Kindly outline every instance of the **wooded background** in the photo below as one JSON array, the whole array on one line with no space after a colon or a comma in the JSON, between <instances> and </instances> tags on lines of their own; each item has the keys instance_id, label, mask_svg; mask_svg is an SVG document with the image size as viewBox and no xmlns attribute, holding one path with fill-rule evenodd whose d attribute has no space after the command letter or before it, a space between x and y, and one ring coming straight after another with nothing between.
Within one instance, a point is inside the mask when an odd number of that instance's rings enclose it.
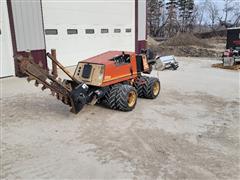
<instances>
[{"instance_id":1,"label":"wooded background","mask_svg":"<svg viewBox=\"0 0 240 180\"><path fill-rule=\"evenodd\" d=\"M180 32L185 33L189 32L193 33L216 32L223 30L230 27L235 27L240 26L240 2L235 0L223 0L224 4L224 8L221 8L217 5L218 1L214 0L205 0L197 4L194 0L147 0L147 16L148 34L153 37L159 37L166 38L171 37Z\"/></svg>"}]
</instances>

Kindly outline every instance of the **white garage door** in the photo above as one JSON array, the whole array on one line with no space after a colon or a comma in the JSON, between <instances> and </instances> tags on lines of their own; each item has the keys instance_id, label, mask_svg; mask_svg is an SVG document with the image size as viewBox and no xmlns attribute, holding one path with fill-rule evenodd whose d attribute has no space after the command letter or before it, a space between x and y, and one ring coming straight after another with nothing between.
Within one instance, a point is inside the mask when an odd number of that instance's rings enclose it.
<instances>
[{"instance_id":1,"label":"white garage door","mask_svg":"<svg viewBox=\"0 0 240 180\"><path fill-rule=\"evenodd\" d=\"M14 63L12 46L11 39L9 22L7 8L6 1L0 1L1 12L0 25L1 32L0 37L0 77L10 76L15 74L14 69Z\"/></svg>"},{"instance_id":2,"label":"white garage door","mask_svg":"<svg viewBox=\"0 0 240 180\"><path fill-rule=\"evenodd\" d=\"M135 51L135 1L130 1L108 0L104 1L100 0L76 1L66 1L62 2L58 1L52 1L42 0L43 6L44 26L46 30L46 44L48 52L52 48L57 49L58 58L65 66L76 65L78 61L98 54L110 50L122 50Z\"/></svg>"}]
</instances>

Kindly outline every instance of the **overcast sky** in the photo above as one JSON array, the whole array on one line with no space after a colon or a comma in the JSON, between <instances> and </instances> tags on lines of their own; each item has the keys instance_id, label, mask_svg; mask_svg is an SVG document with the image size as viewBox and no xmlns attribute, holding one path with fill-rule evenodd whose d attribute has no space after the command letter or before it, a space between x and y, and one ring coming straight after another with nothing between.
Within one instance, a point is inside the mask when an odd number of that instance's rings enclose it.
<instances>
[{"instance_id":1,"label":"overcast sky","mask_svg":"<svg viewBox=\"0 0 240 180\"><path fill-rule=\"evenodd\" d=\"M222 10L224 6L224 0L211 0L214 1L216 3L220 10L221 9ZM195 1L196 4L200 4L205 2L205 0L195 0Z\"/></svg>"},{"instance_id":2,"label":"overcast sky","mask_svg":"<svg viewBox=\"0 0 240 180\"><path fill-rule=\"evenodd\" d=\"M225 2L223 1L225 0L210 0L208 1L213 1L217 6L219 10L219 17L223 16L223 11ZM195 3L199 5L204 4L204 2L207 0L195 0ZM234 4L239 7L240 5L240 0L233 0L232 4ZM205 19L204 17L205 22L208 22L209 19L207 14L205 11ZM231 19L232 16L233 18L233 14L230 13L229 16L228 21L232 20ZM238 3L238 5L235 4Z\"/></svg>"},{"instance_id":3,"label":"overcast sky","mask_svg":"<svg viewBox=\"0 0 240 180\"><path fill-rule=\"evenodd\" d=\"M214 3L215 1L215 3L221 11L224 7L224 0L212 0ZM206 0L195 0L195 3L198 4L204 3ZM238 2L239 4L240 0L233 0L233 3L237 3Z\"/></svg>"}]
</instances>

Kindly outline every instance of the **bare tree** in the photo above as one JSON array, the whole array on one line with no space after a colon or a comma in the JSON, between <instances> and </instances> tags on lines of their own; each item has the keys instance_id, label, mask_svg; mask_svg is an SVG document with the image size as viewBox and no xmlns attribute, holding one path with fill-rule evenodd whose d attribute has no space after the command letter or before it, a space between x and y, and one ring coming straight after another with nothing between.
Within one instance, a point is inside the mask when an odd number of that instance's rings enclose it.
<instances>
[{"instance_id":1,"label":"bare tree","mask_svg":"<svg viewBox=\"0 0 240 180\"><path fill-rule=\"evenodd\" d=\"M161 12L162 4L162 0L148 0L147 3L147 19L149 34L152 36L157 36L160 25L161 18L160 18L162 13Z\"/></svg>"},{"instance_id":2,"label":"bare tree","mask_svg":"<svg viewBox=\"0 0 240 180\"><path fill-rule=\"evenodd\" d=\"M180 30L181 32L185 32L192 26L191 21L194 8L194 0L178 0L179 19L180 24L181 26Z\"/></svg>"},{"instance_id":3,"label":"bare tree","mask_svg":"<svg viewBox=\"0 0 240 180\"><path fill-rule=\"evenodd\" d=\"M206 14L206 11L208 0L206 0L198 4L197 7L195 4L195 8L194 12L196 13L196 18L197 24L199 28L199 31L202 32L202 27L204 24L204 18Z\"/></svg>"},{"instance_id":4,"label":"bare tree","mask_svg":"<svg viewBox=\"0 0 240 180\"><path fill-rule=\"evenodd\" d=\"M215 30L215 27L217 19L219 14L219 10L216 4L211 0L209 0L207 3L207 11L211 22L211 26L212 30Z\"/></svg>"},{"instance_id":5,"label":"bare tree","mask_svg":"<svg viewBox=\"0 0 240 180\"><path fill-rule=\"evenodd\" d=\"M240 26L240 2L235 2L234 14L232 18L234 21L233 22L233 26L237 26L235 27Z\"/></svg>"},{"instance_id":6,"label":"bare tree","mask_svg":"<svg viewBox=\"0 0 240 180\"><path fill-rule=\"evenodd\" d=\"M169 0L166 4L167 16L166 23L164 25L165 32L164 34L169 37L169 36L173 36L177 31L178 33L179 25L177 18L177 1L175 0Z\"/></svg>"},{"instance_id":7,"label":"bare tree","mask_svg":"<svg viewBox=\"0 0 240 180\"><path fill-rule=\"evenodd\" d=\"M193 10L193 11L189 19L189 23L188 28L189 26L189 31L192 31L196 28L195 27L199 26L198 18L199 16L199 12L200 14L199 10L199 6L195 4Z\"/></svg>"},{"instance_id":8,"label":"bare tree","mask_svg":"<svg viewBox=\"0 0 240 180\"><path fill-rule=\"evenodd\" d=\"M224 16L224 22L227 22L228 20L228 19L230 12L232 12L234 9L234 0L224 0L224 10L223 8Z\"/></svg>"},{"instance_id":9,"label":"bare tree","mask_svg":"<svg viewBox=\"0 0 240 180\"><path fill-rule=\"evenodd\" d=\"M220 25L225 27L226 28L236 26L238 26L240 22L240 4L238 0L224 0L223 16L219 18Z\"/></svg>"}]
</instances>

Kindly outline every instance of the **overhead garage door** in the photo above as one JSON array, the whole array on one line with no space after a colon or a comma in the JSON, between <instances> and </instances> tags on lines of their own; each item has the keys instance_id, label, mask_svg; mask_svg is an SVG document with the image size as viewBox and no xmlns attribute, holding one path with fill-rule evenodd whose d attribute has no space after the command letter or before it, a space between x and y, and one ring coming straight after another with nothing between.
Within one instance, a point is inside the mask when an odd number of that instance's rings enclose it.
<instances>
[{"instance_id":1,"label":"overhead garage door","mask_svg":"<svg viewBox=\"0 0 240 180\"><path fill-rule=\"evenodd\" d=\"M58 1L52 1L42 0L43 6L44 25L46 36L46 44L48 52L52 48L57 49L58 58L65 66L76 65L78 61L98 54L110 50L135 51L135 1L128 1L110 0L102 1L98 0L80 1L66 1L62 2Z\"/></svg>"},{"instance_id":2,"label":"overhead garage door","mask_svg":"<svg viewBox=\"0 0 240 180\"><path fill-rule=\"evenodd\" d=\"M12 33L13 47L14 55L20 54L26 57L26 51L30 51L36 63L42 64L44 68L47 68L46 54L44 34L43 21L42 15L41 0L28 1L24 0L10 0L12 1L7 1L10 23L11 35ZM25 75L21 73L17 59L15 59L15 63L16 75L19 76Z\"/></svg>"},{"instance_id":3,"label":"overhead garage door","mask_svg":"<svg viewBox=\"0 0 240 180\"><path fill-rule=\"evenodd\" d=\"M2 77L14 75L14 66L13 53L11 39L9 23L6 1L1 1L1 9L0 28L1 29L0 36L0 77Z\"/></svg>"}]
</instances>

